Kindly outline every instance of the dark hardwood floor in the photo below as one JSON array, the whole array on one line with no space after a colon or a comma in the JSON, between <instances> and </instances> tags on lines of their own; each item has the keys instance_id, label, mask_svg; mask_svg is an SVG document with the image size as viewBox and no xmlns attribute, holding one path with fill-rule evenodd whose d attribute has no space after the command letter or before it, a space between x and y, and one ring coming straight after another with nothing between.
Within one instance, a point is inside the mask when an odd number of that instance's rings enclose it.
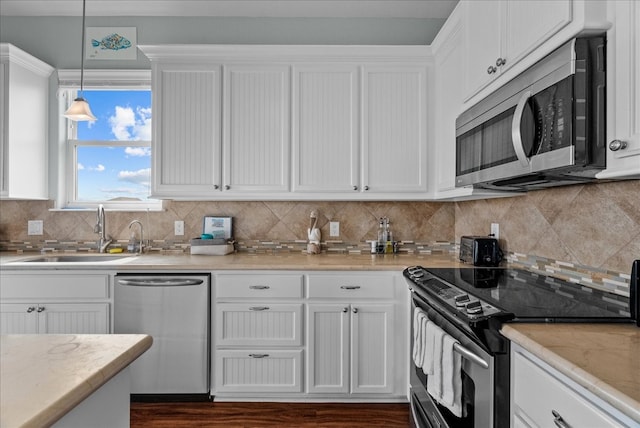
<instances>
[{"instance_id":1,"label":"dark hardwood floor","mask_svg":"<svg viewBox=\"0 0 640 428\"><path fill-rule=\"evenodd\" d=\"M409 404L378 404L364 403L360 404L314 403L231 403L209 402L174 403L147 403L131 402L131 428L154 427L169 428L192 427L224 427L228 428L291 427L307 428L318 427L335 427L364 428L379 427L402 428L409 427Z\"/></svg>"}]
</instances>

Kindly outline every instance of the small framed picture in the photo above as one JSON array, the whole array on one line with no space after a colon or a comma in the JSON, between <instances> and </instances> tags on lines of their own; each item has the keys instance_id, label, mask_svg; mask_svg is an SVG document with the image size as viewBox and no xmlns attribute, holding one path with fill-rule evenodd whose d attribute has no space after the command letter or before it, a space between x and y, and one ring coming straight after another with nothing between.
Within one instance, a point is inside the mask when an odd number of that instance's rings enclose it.
<instances>
[{"instance_id":1,"label":"small framed picture","mask_svg":"<svg viewBox=\"0 0 640 428\"><path fill-rule=\"evenodd\" d=\"M205 216L203 224L203 234L207 234L212 235L213 239L231 239L232 235L232 217L218 216Z\"/></svg>"},{"instance_id":2,"label":"small framed picture","mask_svg":"<svg viewBox=\"0 0 640 428\"><path fill-rule=\"evenodd\" d=\"M85 59L100 60L137 60L137 52L136 27L87 27L86 31L85 50Z\"/></svg>"}]
</instances>

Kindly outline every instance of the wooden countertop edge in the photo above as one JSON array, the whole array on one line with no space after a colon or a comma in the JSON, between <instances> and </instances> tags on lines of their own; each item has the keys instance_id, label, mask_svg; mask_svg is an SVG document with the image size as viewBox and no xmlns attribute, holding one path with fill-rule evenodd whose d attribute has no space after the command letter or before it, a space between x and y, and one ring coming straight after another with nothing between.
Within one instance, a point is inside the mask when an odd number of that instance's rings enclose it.
<instances>
[{"instance_id":1,"label":"wooden countertop edge","mask_svg":"<svg viewBox=\"0 0 640 428\"><path fill-rule=\"evenodd\" d=\"M34 416L22 426L25 428L30 427L48 427L54 424L107 382L120 372L151 347L153 340L151 336L147 335L137 335L141 338L126 351L109 363L98 370L65 394L60 396L53 404Z\"/></svg>"},{"instance_id":2,"label":"wooden countertop edge","mask_svg":"<svg viewBox=\"0 0 640 428\"><path fill-rule=\"evenodd\" d=\"M500 332L506 337L541 359L577 383L593 393L600 398L636 421L640 421L640 403L627 395L568 360L562 357L509 325L503 325Z\"/></svg>"}]
</instances>

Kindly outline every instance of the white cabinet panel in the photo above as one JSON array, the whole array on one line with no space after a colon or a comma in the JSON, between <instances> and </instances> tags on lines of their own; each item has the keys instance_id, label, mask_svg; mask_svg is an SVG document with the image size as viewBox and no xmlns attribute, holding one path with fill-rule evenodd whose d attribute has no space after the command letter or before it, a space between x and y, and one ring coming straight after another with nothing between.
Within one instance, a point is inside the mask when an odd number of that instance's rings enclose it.
<instances>
[{"instance_id":1,"label":"white cabinet panel","mask_svg":"<svg viewBox=\"0 0 640 428\"><path fill-rule=\"evenodd\" d=\"M6 304L0 304L0 334L33 334L38 333L38 316L33 312L37 309L37 304L21 303L10 303Z\"/></svg>"},{"instance_id":2,"label":"white cabinet panel","mask_svg":"<svg viewBox=\"0 0 640 428\"><path fill-rule=\"evenodd\" d=\"M354 299L370 299L375 298L394 299L394 285L393 278L385 275L347 274L339 275L333 274L312 274L308 275L308 298L338 298L344 301L351 301Z\"/></svg>"},{"instance_id":3,"label":"white cabinet panel","mask_svg":"<svg viewBox=\"0 0 640 428\"><path fill-rule=\"evenodd\" d=\"M220 171L221 155L221 71L219 66L204 65L156 64L153 73L154 99L153 103L154 117L153 125L154 131L152 146L153 165L152 174L152 192L155 197L182 195L183 196L209 194L220 188L221 178Z\"/></svg>"},{"instance_id":4,"label":"white cabinet panel","mask_svg":"<svg viewBox=\"0 0 640 428\"><path fill-rule=\"evenodd\" d=\"M240 274L236 275L226 274L220 274L215 277L216 287L216 297L219 299L244 298L257 299L286 298L303 298L303 279L302 275L288 275Z\"/></svg>"},{"instance_id":5,"label":"white cabinet panel","mask_svg":"<svg viewBox=\"0 0 640 428\"><path fill-rule=\"evenodd\" d=\"M223 170L225 191L289 191L289 164L289 125L290 80L289 67L260 65L248 66L233 65L225 68L224 100L224 132L223 147L224 159Z\"/></svg>"},{"instance_id":6,"label":"white cabinet panel","mask_svg":"<svg viewBox=\"0 0 640 428\"><path fill-rule=\"evenodd\" d=\"M0 198L41 199L48 199L48 175L47 177L49 86L49 78L54 68L14 46L7 43L0 43Z\"/></svg>"},{"instance_id":7,"label":"white cabinet panel","mask_svg":"<svg viewBox=\"0 0 640 428\"><path fill-rule=\"evenodd\" d=\"M243 304L221 303L216 306L216 342L218 346L302 346L302 304L257 304L249 303Z\"/></svg>"},{"instance_id":8,"label":"white cabinet panel","mask_svg":"<svg viewBox=\"0 0 640 428\"><path fill-rule=\"evenodd\" d=\"M614 22L613 28L608 32L607 67L607 132L608 136L607 169L596 177L601 178L640 178L640 29L638 25L640 21L640 4L633 0L620 0L608 3L610 19ZM610 144L615 141L620 141L626 146L622 149L612 151Z\"/></svg>"},{"instance_id":9,"label":"white cabinet panel","mask_svg":"<svg viewBox=\"0 0 640 428\"><path fill-rule=\"evenodd\" d=\"M27 334L31 333L44 334L109 334L109 303L74 303L70 304L58 303L38 303L24 302L20 303L4 304L0 305L0 334Z\"/></svg>"},{"instance_id":10,"label":"white cabinet panel","mask_svg":"<svg viewBox=\"0 0 640 428\"><path fill-rule=\"evenodd\" d=\"M326 66L294 66L293 111L293 191L298 192L354 192L359 186L359 169L358 90L358 67L346 65L328 65Z\"/></svg>"},{"instance_id":11,"label":"white cabinet panel","mask_svg":"<svg viewBox=\"0 0 640 428\"><path fill-rule=\"evenodd\" d=\"M427 188L426 172L427 154L426 122L427 118L426 100L427 96L427 67L393 65L384 67L365 66L363 72L363 177L362 184L365 191L378 192L426 192Z\"/></svg>"},{"instance_id":12,"label":"white cabinet panel","mask_svg":"<svg viewBox=\"0 0 640 428\"><path fill-rule=\"evenodd\" d=\"M216 352L215 363L216 370L214 378L217 392L245 392L249 393L272 392L302 392L302 350L220 350Z\"/></svg>"}]
</instances>

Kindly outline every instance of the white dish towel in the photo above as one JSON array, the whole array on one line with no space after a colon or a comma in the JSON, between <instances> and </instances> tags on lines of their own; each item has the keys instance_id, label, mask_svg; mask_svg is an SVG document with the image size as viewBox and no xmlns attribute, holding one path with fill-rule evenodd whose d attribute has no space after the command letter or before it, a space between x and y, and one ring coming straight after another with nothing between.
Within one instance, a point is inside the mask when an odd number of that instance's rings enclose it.
<instances>
[{"instance_id":1,"label":"white dish towel","mask_svg":"<svg viewBox=\"0 0 640 428\"><path fill-rule=\"evenodd\" d=\"M458 353L454 351L454 344L459 343L455 339L446 333L431 321L427 327L423 372L428 375L427 380L427 391L438 403L449 409L452 413L458 417L462 416L461 398L462 392L461 369L461 357Z\"/></svg>"},{"instance_id":2,"label":"white dish towel","mask_svg":"<svg viewBox=\"0 0 640 428\"><path fill-rule=\"evenodd\" d=\"M414 310L413 329L414 329L413 346L413 358L414 362L417 367L422 367L425 354L425 341L426 329L429 322L426 314L419 307Z\"/></svg>"}]
</instances>

